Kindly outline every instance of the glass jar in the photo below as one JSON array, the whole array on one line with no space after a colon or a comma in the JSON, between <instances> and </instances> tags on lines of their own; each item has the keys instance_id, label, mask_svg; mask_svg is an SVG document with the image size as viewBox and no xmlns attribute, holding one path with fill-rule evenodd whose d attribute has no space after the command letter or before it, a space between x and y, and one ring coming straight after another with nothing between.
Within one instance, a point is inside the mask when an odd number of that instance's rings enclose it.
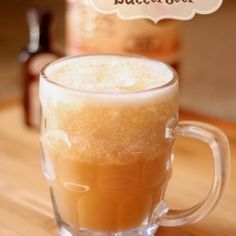
<instances>
[{"instance_id":1,"label":"glass jar","mask_svg":"<svg viewBox=\"0 0 236 236\"><path fill-rule=\"evenodd\" d=\"M103 14L96 11L90 4L90 0L67 0L66 27L67 55L105 53L130 54L146 56L160 60L171 65L176 69L179 69L181 50L181 22L174 20L163 20L156 24L151 21L146 19L132 20L122 20L115 14Z\"/></svg>"}]
</instances>

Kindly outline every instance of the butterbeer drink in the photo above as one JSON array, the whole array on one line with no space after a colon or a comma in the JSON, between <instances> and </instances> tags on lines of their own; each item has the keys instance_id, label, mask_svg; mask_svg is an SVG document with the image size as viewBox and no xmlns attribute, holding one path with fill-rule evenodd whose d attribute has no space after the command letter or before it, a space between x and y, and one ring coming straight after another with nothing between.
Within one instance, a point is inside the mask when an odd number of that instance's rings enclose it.
<instances>
[{"instance_id":1,"label":"butterbeer drink","mask_svg":"<svg viewBox=\"0 0 236 236\"><path fill-rule=\"evenodd\" d=\"M152 217L153 210L162 199L170 171L170 162L172 139L166 139L166 126L177 119L177 82L173 78L173 71L163 63L141 58L131 58L119 56L105 56L74 57L56 62L43 71L40 86L40 95L43 106L42 137L44 171L50 183L54 208L59 221L68 226L104 233L126 231L148 224Z\"/></svg>"}]
</instances>

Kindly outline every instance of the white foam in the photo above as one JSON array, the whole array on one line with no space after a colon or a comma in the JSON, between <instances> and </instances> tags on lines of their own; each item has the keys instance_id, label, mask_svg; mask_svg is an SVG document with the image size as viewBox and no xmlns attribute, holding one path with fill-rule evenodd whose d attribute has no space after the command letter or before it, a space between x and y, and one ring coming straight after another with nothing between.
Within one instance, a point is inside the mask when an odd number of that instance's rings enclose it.
<instances>
[{"instance_id":1,"label":"white foam","mask_svg":"<svg viewBox=\"0 0 236 236\"><path fill-rule=\"evenodd\" d=\"M154 88L160 87L168 83L172 80L174 75L171 69L164 64L163 63L151 60L145 60L141 58L133 58L118 56L104 56L94 56L76 57L57 62L46 69L45 73L49 81L41 79L41 99L51 100L55 100L55 102L62 99L65 100L69 99L72 103L73 98L78 99L78 95L80 96L80 100L93 101L93 103L100 103L101 99L104 104L104 97L106 102L107 103L116 101L129 102L142 102L154 96L160 98L165 97L177 90L177 83L160 89L147 92L144 90L150 90ZM50 83L49 80L57 84L57 85Z\"/></svg>"}]
</instances>

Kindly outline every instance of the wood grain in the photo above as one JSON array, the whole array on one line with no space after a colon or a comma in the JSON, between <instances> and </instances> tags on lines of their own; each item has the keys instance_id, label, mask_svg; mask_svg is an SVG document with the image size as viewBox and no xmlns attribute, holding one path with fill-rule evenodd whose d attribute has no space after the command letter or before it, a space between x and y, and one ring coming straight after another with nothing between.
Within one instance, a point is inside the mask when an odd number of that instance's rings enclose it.
<instances>
[{"instance_id":1,"label":"wood grain","mask_svg":"<svg viewBox=\"0 0 236 236\"><path fill-rule=\"evenodd\" d=\"M0 236L31 236L35 235L46 236L56 236L57 232L53 217L49 195L48 187L41 170L39 154L39 134L35 131L25 128L22 121L22 115L20 105L15 105L8 108L5 108L0 111L0 158L1 162L0 167ZM174 168L171 180L168 189L166 199L168 204L172 207L179 208L188 207L204 198L206 195L211 182L212 168L212 162L210 156L210 151L206 145L196 141L183 138L179 138L175 147L175 157ZM236 126L215 121L213 120L203 119L221 127L229 137L231 146L232 156L232 173L231 178L224 196L218 207L207 218L196 224L188 226L173 228L160 228L158 236L236 236L236 190L235 186L236 182L236 164L235 160L236 148ZM181 114L181 119L193 119L202 120L201 117L190 114Z\"/></svg>"}]
</instances>

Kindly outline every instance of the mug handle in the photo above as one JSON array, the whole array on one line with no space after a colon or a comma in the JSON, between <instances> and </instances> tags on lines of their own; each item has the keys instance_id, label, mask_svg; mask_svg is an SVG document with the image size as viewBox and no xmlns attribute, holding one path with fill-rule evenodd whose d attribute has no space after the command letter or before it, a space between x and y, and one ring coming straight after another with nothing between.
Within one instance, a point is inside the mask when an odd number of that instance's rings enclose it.
<instances>
[{"instance_id":1,"label":"mug handle","mask_svg":"<svg viewBox=\"0 0 236 236\"><path fill-rule=\"evenodd\" d=\"M204 142L208 144L211 149L213 155L214 165L214 176L212 185L209 193L205 199L193 207L189 209L183 210L176 210L170 209L164 204L166 208L164 212L167 212L160 219L159 225L164 226L177 226L194 223L200 220L210 213L217 204L221 197L225 187L227 181L229 177L230 167L230 154L229 143L227 138L225 134L219 129L211 125L205 123L192 121L183 121L178 124L174 129L170 129L166 132L174 138L178 136L190 137Z\"/></svg>"}]
</instances>

